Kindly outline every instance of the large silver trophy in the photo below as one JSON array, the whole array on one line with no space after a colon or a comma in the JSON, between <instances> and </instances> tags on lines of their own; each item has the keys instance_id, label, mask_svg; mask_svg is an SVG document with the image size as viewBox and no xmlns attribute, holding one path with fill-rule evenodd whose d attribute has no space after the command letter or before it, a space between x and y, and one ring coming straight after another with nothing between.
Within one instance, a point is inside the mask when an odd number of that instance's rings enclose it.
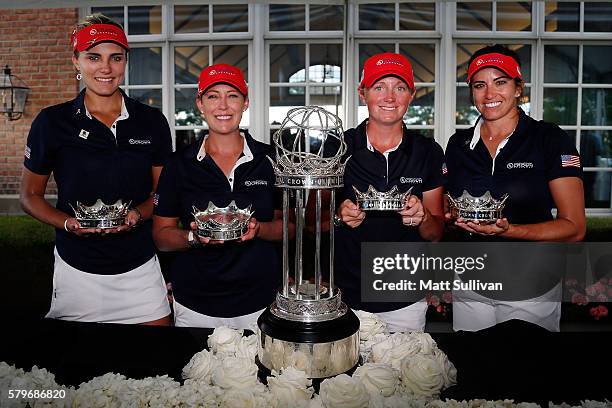
<instances>
[{"instance_id":1,"label":"large silver trophy","mask_svg":"<svg viewBox=\"0 0 612 408\"><path fill-rule=\"evenodd\" d=\"M258 363L268 370L278 370L290 366L303 370L310 378L319 379L336 375L350 370L357 365L359 357L359 319L341 300L340 290L334 286L334 274L333 263L334 239L333 216L335 212L335 188L343 186L344 163L340 162L346 150L341 122L338 117L317 106L290 109L280 129L272 136L277 158L273 164L276 176L276 186L283 190L283 283L274 303L258 318L259 334ZM304 254L304 236L306 204L312 190L315 201L315 225L314 284L304 279L303 259L311 254ZM288 230L290 207L294 207L296 229L293 277L289 266L289 241ZM329 248L322 248L322 211L329 211L330 233ZM329 283L322 282L321 251L329 251ZM329 208L322 209L322 195L325 190L330 198ZM310 151L310 139L322 142L316 151Z\"/></svg>"}]
</instances>

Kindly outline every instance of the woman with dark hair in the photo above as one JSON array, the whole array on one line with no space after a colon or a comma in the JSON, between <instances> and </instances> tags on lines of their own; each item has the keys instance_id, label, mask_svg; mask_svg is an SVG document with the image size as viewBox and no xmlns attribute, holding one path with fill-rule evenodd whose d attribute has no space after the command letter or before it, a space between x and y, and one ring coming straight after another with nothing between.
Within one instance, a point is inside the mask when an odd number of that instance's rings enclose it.
<instances>
[{"instance_id":1,"label":"woman with dark hair","mask_svg":"<svg viewBox=\"0 0 612 408\"><path fill-rule=\"evenodd\" d=\"M526 115L519 105L524 86L518 55L506 47L495 45L480 49L469 60L468 81L472 103L481 114L474 127L459 131L450 138L446 151L447 191L455 198L465 190L476 198L489 190L494 199L509 194L503 211L504 217L488 224L457 219L454 224L465 232L464 240L496 241L580 241L585 235L585 214L581 163L575 144L563 130L553 124L535 120ZM524 320L553 331L559 331L561 285L557 282L548 292L527 300L511 301L496 301L470 291L454 291L453 296L454 330L478 330L512 319ZM552 214L552 208L557 208L556 218Z\"/></svg>"},{"instance_id":2,"label":"woman with dark hair","mask_svg":"<svg viewBox=\"0 0 612 408\"><path fill-rule=\"evenodd\" d=\"M269 156L272 152L270 146L256 140L246 131L238 128L243 114L249 107L248 90L242 71L237 67L225 64L215 64L204 69L200 75L196 104L208 126L204 137L172 155L161 176L157 192L153 231L156 244L163 251L179 251L171 270L175 326L218 328L224 325L239 329L252 328L265 307L272 303L281 278L280 263L274 241L282 240L282 224L280 202L274 188L275 178ZM218 207L227 207L233 200L240 209L250 205L255 214L248 225L248 231L236 242L221 242L199 237L192 213L192 206L204 210L210 201Z\"/></svg>"},{"instance_id":3,"label":"woman with dark hair","mask_svg":"<svg viewBox=\"0 0 612 408\"><path fill-rule=\"evenodd\" d=\"M56 228L56 240L52 303L47 317L70 320L119 323L169 324L170 311L164 282L151 234L152 196L164 161L171 151L171 138L168 123L161 112L130 98L119 88L124 78L129 48L126 37L121 26L102 14L86 17L75 29L71 37L72 62L84 87L76 99L43 109L34 121L27 140L20 198L23 209L37 219ZM93 205L99 198L108 205L120 200L132 203L123 225L106 229L81 227L71 208L79 203ZM45 200L45 190L52 172L54 176L58 194L56 208Z\"/></svg>"}]
</instances>

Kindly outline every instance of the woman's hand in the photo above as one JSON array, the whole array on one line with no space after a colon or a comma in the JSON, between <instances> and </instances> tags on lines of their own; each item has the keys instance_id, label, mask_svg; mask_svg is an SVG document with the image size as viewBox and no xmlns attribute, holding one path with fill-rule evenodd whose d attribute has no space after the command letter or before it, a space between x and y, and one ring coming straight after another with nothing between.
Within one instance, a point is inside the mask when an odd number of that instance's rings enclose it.
<instances>
[{"instance_id":1,"label":"woman's hand","mask_svg":"<svg viewBox=\"0 0 612 408\"><path fill-rule=\"evenodd\" d=\"M500 235L505 233L510 229L510 225L507 218L497 219L495 223L487 224L481 224L477 221L468 221L466 222L460 218L455 221L455 225L471 233L486 236L491 236Z\"/></svg>"},{"instance_id":2,"label":"woman's hand","mask_svg":"<svg viewBox=\"0 0 612 408\"><path fill-rule=\"evenodd\" d=\"M211 240L211 238L205 237L201 237L198 233L197 223L193 220L190 224L190 228L193 233L194 238L198 241L203 245L207 245L211 244L215 245L224 243L224 241L218 240Z\"/></svg>"},{"instance_id":3,"label":"woman's hand","mask_svg":"<svg viewBox=\"0 0 612 408\"><path fill-rule=\"evenodd\" d=\"M80 224L77 219L73 217L68 217L64 224L64 228L67 232L72 233L76 235L81 237L85 237L93 235L102 233L103 230L100 228L81 228Z\"/></svg>"},{"instance_id":4,"label":"woman's hand","mask_svg":"<svg viewBox=\"0 0 612 408\"><path fill-rule=\"evenodd\" d=\"M338 215L344 223L353 228L358 227L364 220L366 215L365 211L361 210L357 205L348 199L345 199L341 204L338 211Z\"/></svg>"},{"instance_id":5,"label":"woman's hand","mask_svg":"<svg viewBox=\"0 0 612 408\"><path fill-rule=\"evenodd\" d=\"M248 231L240 238L240 242L243 242L254 239L258 234L260 229L260 223L253 216L250 220L248 227Z\"/></svg>"},{"instance_id":6,"label":"woman's hand","mask_svg":"<svg viewBox=\"0 0 612 408\"><path fill-rule=\"evenodd\" d=\"M425 220L426 214L425 210L421 201L418 197L414 195L410 195L406 201L403 209L398 212L401 215L403 224L410 227L418 227Z\"/></svg>"}]
</instances>

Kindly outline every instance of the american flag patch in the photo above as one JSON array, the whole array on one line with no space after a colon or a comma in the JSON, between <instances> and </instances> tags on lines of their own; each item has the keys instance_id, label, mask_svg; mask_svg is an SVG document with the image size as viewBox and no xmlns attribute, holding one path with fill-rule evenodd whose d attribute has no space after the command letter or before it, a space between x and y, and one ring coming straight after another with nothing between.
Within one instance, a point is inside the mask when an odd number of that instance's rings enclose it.
<instances>
[{"instance_id":1,"label":"american flag patch","mask_svg":"<svg viewBox=\"0 0 612 408\"><path fill-rule=\"evenodd\" d=\"M448 173L448 171L447 167L445 163L443 163L442 167L441 171L442 169L442 174L444 175Z\"/></svg>"},{"instance_id":2,"label":"american flag patch","mask_svg":"<svg viewBox=\"0 0 612 408\"><path fill-rule=\"evenodd\" d=\"M155 193L154 195L153 193L153 202L154 206L157 206L159 202L159 194Z\"/></svg>"},{"instance_id":3,"label":"american flag patch","mask_svg":"<svg viewBox=\"0 0 612 408\"><path fill-rule=\"evenodd\" d=\"M26 145L24 151L24 156L28 159L30 159L31 153L31 149L30 147Z\"/></svg>"},{"instance_id":4,"label":"american flag patch","mask_svg":"<svg viewBox=\"0 0 612 408\"><path fill-rule=\"evenodd\" d=\"M579 156L575 155L561 155L561 166L564 167L580 167L580 160Z\"/></svg>"}]
</instances>

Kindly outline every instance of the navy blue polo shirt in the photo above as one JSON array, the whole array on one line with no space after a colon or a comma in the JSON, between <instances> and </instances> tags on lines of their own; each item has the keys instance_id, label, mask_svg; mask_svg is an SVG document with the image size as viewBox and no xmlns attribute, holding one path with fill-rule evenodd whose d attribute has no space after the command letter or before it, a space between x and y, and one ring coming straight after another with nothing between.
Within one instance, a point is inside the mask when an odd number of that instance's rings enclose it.
<instances>
[{"instance_id":1,"label":"navy blue polo shirt","mask_svg":"<svg viewBox=\"0 0 612 408\"><path fill-rule=\"evenodd\" d=\"M70 205L76 206L77 201L91 206L98 198L107 203L113 203L120 199L135 206L147 200L150 196L152 188L152 166L162 166L172 149L170 130L166 119L159 110L145 105L122 94L129 117L116 122L116 137L106 125L96 119L87 116L84 103L85 89L75 100L43 109L35 119L28 135L24 164L27 169L39 175L53 174L57 185L58 195L57 208L69 215L75 215ZM111 275L127 272L147 262L156 253L151 234L151 220L128 232L103 236L79 237L56 228L56 247L60 256L71 266L89 273Z\"/></svg>"},{"instance_id":2,"label":"navy blue polo shirt","mask_svg":"<svg viewBox=\"0 0 612 408\"><path fill-rule=\"evenodd\" d=\"M233 317L251 313L264 308L272 303L281 280L281 267L276 243L256 238L245 242L228 242L218 245L208 245L178 253L172 268L171 277L175 299L182 305L201 314L218 317ZM162 172L157 190L157 203L154 214L164 217L178 217L186 230L193 219L192 206L204 210L210 201L219 207L227 206L233 199L241 209L251 205L256 219L261 222L273 221L274 209L279 209L278 195L274 186L275 176L268 156L272 153L270 146L255 140L246 132L242 131L253 158L235 167L232 183L210 156L199 154L204 138L173 154Z\"/></svg>"},{"instance_id":3,"label":"navy blue polo shirt","mask_svg":"<svg viewBox=\"0 0 612 408\"><path fill-rule=\"evenodd\" d=\"M476 197L489 190L494 198L500 198L505 192L509 194L503 213L510 223L527 224L543 222L553 219L551 211L555 205L548 184L551 180L564 177L583 177L579 157L574 141L557 125L532 119L519 109L520 115L517 127L493 161L477 130L474 138L475 127L459 131L450 138L446 151L446 163L448 171L446 189L454 197L459 195L465 190Z\"/></svg>"},{"instance_id":4,"label":"navy blue polo shirt","mask_svg":"<svg viewBox=\"0 0 612 408\"><path fill-rule=\"evenodd\" d=\"M388 159L380 152L368 147L366 132L367 119L356 128L347 130L344 137L347 144L347 161L344 177L344 186L339 194L337 201L338 206L347 198L355 202L354 186L361 191L366 191L370 184L379 191L387 191L396 185L401 193L412 187L412 193L422 199L423 193L443 185L442 171L444 154L442 148L432 139L426 138L403 127L403 137L399 146L388 154ZM406 242L423 241L416 228L403 225L401 217L397 212L391 211L380 212L371 210L357 229L346 226L337 227L335 231L335 276L336 282L343 292L343 299L350 307L371 312L381 312L395 310L409 305L411 303L371 303L361 302L360 276L361 272L361 242Z\"/></svg>"}]
</instances>

